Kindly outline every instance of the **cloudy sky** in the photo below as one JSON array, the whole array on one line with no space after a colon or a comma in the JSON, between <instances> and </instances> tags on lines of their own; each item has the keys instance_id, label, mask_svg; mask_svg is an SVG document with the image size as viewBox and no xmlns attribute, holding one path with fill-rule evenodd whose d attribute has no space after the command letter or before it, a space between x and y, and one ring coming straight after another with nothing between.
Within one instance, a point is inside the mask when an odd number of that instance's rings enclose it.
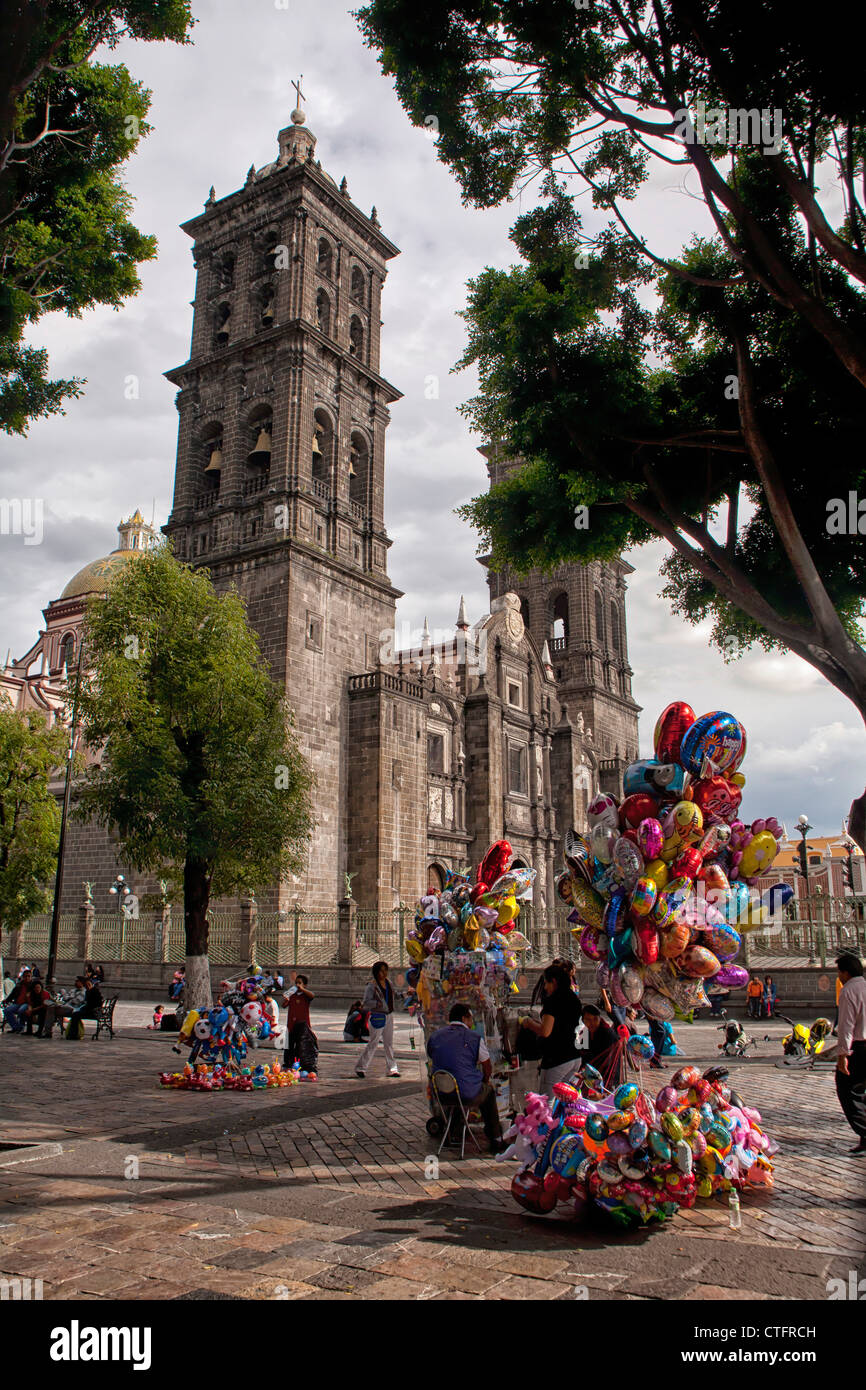
<instances>
[{"instance_id":1,"label":"cloudy sky","mask_svg":"<svg viewBox=\"0 0 866 1390\"><path fill-rule=\"evenodd\" d=\"M458 189L424 133L411 127L372 53L366 50L344 0L197 0L193 46L129 44L121 53L134 75L153 89L152 132L126 170L138 226L159 236L159 259L142 268L142 292L119 312L99 309L76 321L54 315L40 323L34 340L49 347L54 373L87 377L86 394L61 417L33 425L27 440L2 440L2 496L45 499L44 543L27 547L20 536L0 536L0 651L21 655L37 636L42 610L80 566L115 547L117 521L137 507L161 525L171 505L177 422L173 388L161 374L188 357L194 280L189 241L177 225L200 211L212 183L221 197L241 186L251 162L261 166L276 155L276 136L294 105L291 81L303 72L308 115L323 165L338 181L345 173L352 199L367 212L375 203L384 231L403 251L392 265L384 296L383 372L405 395L393 409L388 438L386 517L391 536L390 575L406 595L398 607L398 627L451 627L464 592L472 621L486 610L486 587L475 557L476 537L452 509L485 487L487 471L457 407L474 390L471 376L449 374L463 347L465 282L485 265L507 266L514 259L507 233L521 205L482 213L462 207ZM671 699L687 699L698 712L720 707L734 711L750 732L745 816L776 814L790 826L804 809L820 832L834 834L866 775L863 727L853 707L798 658L757 653L729 667L708 646L706 631L681 626L658 597L661 544L628 556L638 569L631 582L629 625L635 696L642 705L641 746L650 754L654 720ZM637 220L655 247L672 252L700 222L701 209L676 170L666 170L641 200ZM425 379L439 377L439 399L426 399ZM138 377L138 399L127 399L127 378Z\"/></svg>"}]
</instances>

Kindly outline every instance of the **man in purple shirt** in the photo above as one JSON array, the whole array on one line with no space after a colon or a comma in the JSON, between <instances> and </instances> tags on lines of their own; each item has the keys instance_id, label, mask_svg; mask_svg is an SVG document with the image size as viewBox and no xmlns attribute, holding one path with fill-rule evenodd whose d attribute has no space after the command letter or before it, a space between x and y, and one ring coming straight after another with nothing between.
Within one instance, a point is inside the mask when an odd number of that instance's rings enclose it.
<instances>
[{"instance_id":1,"label":"man in purple shirt","mask_svg":"<svg viewBox=\"0 0 866 1390\"><path fill-rule=\"evenodd\" d=\"M858 1144L849 1152L856 1156L866 1156L866 984L862 961L854 953L839 954L836 961L839 978L843 986L839 998L838 1047L836 1078L837 1095L848 1122L858 1137Z\"/></svg>"}]
</instances>

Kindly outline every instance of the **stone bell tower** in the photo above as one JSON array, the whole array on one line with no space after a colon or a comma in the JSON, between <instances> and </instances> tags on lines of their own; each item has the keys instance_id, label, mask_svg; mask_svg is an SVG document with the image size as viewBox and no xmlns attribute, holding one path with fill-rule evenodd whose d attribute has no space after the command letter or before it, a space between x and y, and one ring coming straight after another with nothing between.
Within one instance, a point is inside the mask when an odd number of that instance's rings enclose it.
<instances>
[{"instance_id":1,"label":"stone bell tower","mask_svg":"<svg viewBox=\"0 0 866 1390\"><path fill-rule=\"evenodd\" d=\"M375 665L383 633L394 628L396 591L387 576L388 539L384 525L384 453L389 407L400 395L380 374L381 297L389 260L399 251L381 232L375 208L368 217L350 199L346 178L338 185L315 158L316 139L298 108L280 134L277 158L258 170L251 166L242 189L218 199L212 189L201 214L185 223L197 273L190 358L165 375L178 387L179 432L173 509L165 529L180 559L209 567L216 588L237 587L275 679L283 685L296 716L300 745L316 771L316 829L305 883L299 891L306 906L330 906L342 895L345 852L347 677Z\"/></svg>"},{"instance_id":2,"label":"stone bell tower","mask_svg":"<svg viewBox=\"0 0 866 1390\"><path fill-rule=\"evenodd\" d=\"M627 578L634 570L625 560L563 565L551 573L533 571L523 579L505 572L487 572L492 600L510 590L520 596L522 617L541 651L546 644L557 687L557 695L572 725L591 730L598 763L600 788L617 794L624 770L638 755L638 715L641 707L633 699L627 647L626 599ZM507 457L497 445L479 449L486 459L491 487L520 465L521 460Z\"/></svg>"}]
</instances>

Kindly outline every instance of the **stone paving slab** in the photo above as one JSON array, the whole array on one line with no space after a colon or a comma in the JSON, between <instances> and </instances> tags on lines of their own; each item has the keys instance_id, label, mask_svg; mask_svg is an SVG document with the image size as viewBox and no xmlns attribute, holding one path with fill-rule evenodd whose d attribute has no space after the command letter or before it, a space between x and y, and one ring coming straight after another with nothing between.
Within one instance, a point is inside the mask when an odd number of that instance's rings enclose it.
<instances>
[{"instance_id":1,"label":"stone paving slab","mask_svg":"<svg viewBox=\"0 0 866 1390\"><path fill-rule=\"evenodd\" d=\"M418 1074L390 1082L375 1074L360 1082L353 1077L355 1051L335 1045L321 1083L274 1092L201 1096L160 1091L155 1073L166 1064L166 1044L155 1035L121 1036L112 1044L43 1042L0 1036L0 1103L5 1136L60 1143L62 1152L0 1170L0 1276L42 1278L47 1299L502 1300L637 1300L824 1299L828 1280L863 1268L866 1251L866 1170L845 1152L853 1140L838 1109L830 1070L807 1073L774 1069L777 1042L743 1064L731 1064L732 1080L781 1144L775 1192L745 1197L740 1230L730 1230L725 1204L704 1202L663 1228L625 1233L574 1224L561 1208L547 1219L523 1214L509 1195L514 1165L445 1149L437 1163L424 1124L428 1113ZM677 1029L699 1065L717 1057L712 1024Z\"/></svg>"}]
</instances>

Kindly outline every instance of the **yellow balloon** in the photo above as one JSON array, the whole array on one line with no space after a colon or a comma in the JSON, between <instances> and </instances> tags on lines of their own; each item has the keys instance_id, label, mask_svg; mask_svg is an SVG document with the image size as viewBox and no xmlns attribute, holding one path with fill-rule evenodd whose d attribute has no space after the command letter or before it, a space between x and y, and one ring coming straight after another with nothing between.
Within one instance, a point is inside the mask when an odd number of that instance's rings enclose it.
<instances>
[{"instance_id":1,"label":"yellow balloon","mask_svg":"<svg viewBox=\"0 0 866 1390\"><path fill-rule=\"evenodd\" d=\"M646 864L644 871L645 876L652 879L655 883L658 890L660 891L667 885L670 875L670 871L667 863L659 858L653 860Z\"/></svg>"},{"instance_id":2,"label":"yellow balloon","mask_svg":"<svg viewBox=\"0 0 866 1390\"><path fill-rule=\"evenodd\" d=\"M421 942L413 938L407 938L405 945L407 953L415 964L423 962L425 955Z\"/></svg>"},{"instance_id":3,"label":"yellow balloon","mask_svg":"<svg viewBox=\"0 0 866 1390\"><path fill-rule=\"evenodd\" d=\"M499 907L498 920L498 925L506 925L517 917L520 909L512 889L501 903Z\"/></svg>"},{"instance_id":4,"label":"yellow balloon","mask_svg":"<svg viewBox=\"0 0 866 1390\"><path fill-rule=\"evenodd\" d=\"M770 867L778 852L778 844L771 832L764 830L755 835L746 847L743 853L739 868L741 877L747 879L764 872Z\"/></svg>"}]
</instances>

